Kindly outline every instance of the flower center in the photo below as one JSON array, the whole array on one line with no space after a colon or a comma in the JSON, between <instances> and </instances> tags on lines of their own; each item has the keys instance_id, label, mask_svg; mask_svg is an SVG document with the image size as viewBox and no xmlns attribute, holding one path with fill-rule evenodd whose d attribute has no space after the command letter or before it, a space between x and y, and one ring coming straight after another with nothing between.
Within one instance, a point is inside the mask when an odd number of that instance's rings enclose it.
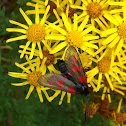
<instances>
[{"instance_id":1,"label":"flower center","mask_svg":"<svg viewBox=\"0 0 126 126\"><path fill-rule=\"evenodd\" d=\"M94 2L90 3L89 3L87 7L87 12L89 16L93 18L97 18L101 13L102 9L100 5L98 4L100 3Z\"/></svg>"},{"instance_id":2,"label":"flower center","mask_svg":"<svg viewBox=\"0 0 126 126\"><path fill-rule=\"evenodd\" d=\"M123 23L119 25L118 29L118 33L121 38L126 39L126 23Z\"/></svg>"},{"instance_id":3,"label":"flower center","mask_svg":"<svg viewBox=\"0 0 126 126\"><path fill-rule=\"evenodd\" d=\"M117 113L115 114L116 120L116 121L118 124L122 124L125 120L125 118L123 114L121 113Z\"/></svg>"},{"instance_id":4,"label":"flower center","mask_svg":"<svg viewBox=\"0 0 126 126\"><path fill-rule=\"evenodd\" d=\"M40 42L44 39L45 35L45 29L42 25L38 24L32 24L27 31L27 37L29 41L34 42Z\"/></svg>"},{"instance_id":5,"label":"flower center","mask_svg":"<svg viewBox=\"0 0 126 126\"><path fill-rule=\"evenodd\" d=\"M109 71L111 62L111 59L107 57L105 57L101 59L98 63L98 68L100 72L105 73Z\"/></svg>"},{"instance_id":6,"label":"flower center","mask_svg":"<svg viewBox=\"0 0 126 126\"><path fill-rule=\"evenodd\" d=\"M47 6L50 5L50 8L49 13L54 14L53 11L53 9L57 9L57 7L55 3L51 1L50 1Z\"/></svg>"},{"instance_id":7,"label":"flower center","mask_svg":"<svg viewBox=\"0 0 126 126\"><path fill-rule=\"evenodd\" d=\"M30 84L36 87L39 86L39 87L42 86L37 83L39 82L37 82L39 77L43 75L39 72L35 71L28 74L28 76L27 81L28 79L29 84Z\"/></svg>"},{"instance_id":8,"label":"flower center","mask_svg":"<svg viewBox=\"0 0 126 126\"><path fill-rule=\"evenodd\" d=\"M52 65L55 59L54 55L49 53L49 51L45 50L47 51L43 51L43 59L40 59L41 63L46 56L47 58L47 59L45 63L46 66L49 66L51 63Z\"/></svg>"},{"instance_id":9,"label":"flower center","mask_svg":"<svg viewBox=\"0 0 126 126\"><path fill-rule=\"evenodd\" d=\"M84 41L83 42L83 37L81 33L82 32L74 31L70 31L72 32L68 32L67 37L68 46L69 45L71 45L75 47L80 47L81 45Z\"/></svg>"}]
</instances>

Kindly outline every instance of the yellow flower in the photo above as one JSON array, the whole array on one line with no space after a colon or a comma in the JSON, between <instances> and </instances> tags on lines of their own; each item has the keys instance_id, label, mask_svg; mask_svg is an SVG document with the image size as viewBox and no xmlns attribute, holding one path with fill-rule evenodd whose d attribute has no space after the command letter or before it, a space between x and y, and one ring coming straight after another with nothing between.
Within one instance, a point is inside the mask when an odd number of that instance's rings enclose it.
<instances>
[{"instance_id":1,"label":"yellow flower","mask_svg":"<svg viewBox=\"0 0 126 126\"><path fill-rule=\"evenodd\" d=\"M125 48L126 33L126 7L123 7L123 18L119 15L117 14L110 18L110 22L114 24L114 25L111 26L111 28L106 30L101 33L102 38L103 37L107 37L106 38L102 43L103 45L110 49L111 48L115 48L115 55L117 55L124 45Z\"/></svg>"},{"instance_id":2,"label":"yellow flower","mask_svg":"<svg viewBox=\"0 0 126 126\"><path fill-rule=\"evenodd\" d=\"M28 24L29 26L19 23L15 21L10 20L10 23L17 25L25 29L13 28L7 28L6 30L9 32L19 32L24 34L24 35L17 37L8 39L6 42L8 43L9 42L25 39L29 39L28 40L20 56L21 59L23 57L26 50L31 43L32 43L32 49L30 55L30 59L32 59L36 45L37 43L39 51L39 55L42 59L43 58L43 54L40 52L42 52L41 47L41 42L46 43L45 39L46 35L47 37L49 32L48 26L45 23L46 19L47 21L47 16L50 6L48 6L45 13L43 17L40 22L40 20L38 10L38 6L36 3L36 11L35 24L32 23L32 22L23 11L21 8L19 9L22 15Z\"/></svg>"},{"instance_id":3,"label":"yellow flower","mask_svg":"<svg viewBox=\"0 0 126 126\"><path fill-rule=\"evenodd\" d=\"M125 72L121 70L122 65L120 64L119 68L114 60L115 60L115 57L114 52L112 49L111 52L110 52L105 55L101 57L100 56L103 52L100 53L100 55L96 55L96 57L92 58L92 60L95 64L96 63L95 67L91 70L87 72L88 80L89 83L94 79L92 78L96 78L97 79L96 77L98 76L98 82L97 80L96 82L97 88L96 92L97 91L100 89L100 85L102 82L103 81L106 79L107 80L111 90L115 89L114 88L110 78L112 77L116 80L121 84L122 84L120 76L126 76L126 73Z\"/></svg>"},{"instance_id":4,"label":"yellow flower","mask_svg":"<svg viewBox=\"0 0 126 126\"><path fill-rule=\"evenodd\" d=\"M90 21L92 25L94 25L96 28L97 24L99 24L97 25L101 28L100 29L104 30L110 27L109 26L109 25L106 19L105 18L109 16L109 17L113 16L109 14L109 10L111 10L111 9L108 4L108 2L109 0L104 1L102 0L80 0L83 2L82 5L82 6L71 5L72 8L79 9L83 11L80 15L79 14L78 20L82 21L83 19L88 17L88 21Z\"/></svg>"},{"instance_id":5,"label":"yellow flower","mask_svg":"<svg viewBox=\"0 0 126 126\"><path fill-rule=\"evenodd\" d=\"M77 16L75 13L74 18L74 23L70 23L68 20L68 19L64 13L62 13L62 18L64 25L65 28L61 28L60 26L53 24L48 25L59 32L59 34L57 34L51 33L54 35L46 36L46 39L54 40L58 40L62 42L56 46L51 52L52 54L57 52L64 48L65 47L74 46L76 48L78 47L92 55L94 54L93 48L94 49L98 49L98 47L93 43L95 43L95 39L96 39L100 38L98 36L94 36L91 34L87 34L92 31L93 31L94 28L95 30L94 26L88 26L90 27L86 28L87 21L88 23L88 18L85 18L85 19L78 28ZM94 41L91 41L92 40Z\"/></svg>"},{"instance_id":6,"label":"yellow flower","mask_svg":"<svg viewBox=\"0 0 126 126\"><path fill-rule=\"evenodd\" d=\"M113 121L114 121L119 125L117 126L122 126L120 125L124 126L123 123L125 120L126 122L126 112L121 113L120 110L121 109L122 99L120 100L116 113L114 110L112 114Z\"/></svg>"},{"instance_id":7,"label":"yellow flower","mask_svg":"<svg viewBox=\"0 0 126 126\"><path fill-rule=\"evenodd\" d=\"M53 54L50 54L50 50L51 50L57 46L58 42L58 40L51 48L51 43L52 45L51 41L48 41L46 46L44 45L42 49L42 52L40 53L43 53L43 58L41 59L39 55L39 51L37 50L33 51L35 52L33 56L34 56L38 57L30 61L33 63L37 63L37 58L39 58L40 62L40 70L43 71L43 74L46 74L47 68L51 74L53 71L54 73L61 74L58 70L55 69L54 64L56 64L58 59L61 59L63 52L63 51ZM27 48L27 49L24 54L30 55L31 49L32 48ZM22 45L18 46L22 49L24 48L24 45ZM22 53L22 50L19 50L20 53ZM28 63L27 61L24 65L26 65L27 62L28 65Z\"/></svg>"},{"instance_id":8,"label":"yellow flower","mask_svg":"<svg viewBox=\"0 0 126 126\"><path fill-rule=\"evenodd\" d=\"M29 65L30 66L24 67L25 62L22 66L22 64L15 63L16 65L17 66L23 70L23 72L21 73L14 72L10 72L8 73L10 77L11 76L17 78L26 79L26 81L21 83L12 83L12 85L17 86L23 86L29 84L30 86L30 87L25 99L28 99L30 95L34 88L36 88L40 101L41 102L43 102L43 99L41 91L42 90L48 100L49 101L51 102L59 93L60 92L55 92L55 94L53 96L49 97L46 91L47 90L50 88L44 88L43 86L39 85L37 81L39 77L43 75L42 71L40 71L39 63L40 61L38 57L37 61L39 61L35 63L37 64L32 64L30 60L29 60L27 56L26 55L26 59ZM27 63L26 64L27 66Z\"/></svg>"}]
</instances>

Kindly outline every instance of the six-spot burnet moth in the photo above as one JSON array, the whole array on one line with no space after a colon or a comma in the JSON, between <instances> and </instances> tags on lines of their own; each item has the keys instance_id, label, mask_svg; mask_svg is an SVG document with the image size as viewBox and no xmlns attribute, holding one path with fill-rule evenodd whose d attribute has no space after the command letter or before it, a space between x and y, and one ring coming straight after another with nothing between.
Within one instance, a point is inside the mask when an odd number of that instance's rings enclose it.
<instances>
[{"instance_id":1,"label":"six-spot burnet moth","mask_svg":"<svg viewBox=\"0 0 126 126\"><path fill-rule=\"evenodd\" d=\"M57 65L58 65L60 72L61 70L62 75L60 74L52 73L48 73L44 75L43 75L38 79L38 83L43 86L46 87L52 88L53 89L60 90L73 94L82 94L86 96L90 95L89 89L88 88L86 75L82 66L82 64L78 53L76 49L72 46L70 46L66 51L64 59L66 61L60 60L59 59Z\"/></svg>"}]
</instances>

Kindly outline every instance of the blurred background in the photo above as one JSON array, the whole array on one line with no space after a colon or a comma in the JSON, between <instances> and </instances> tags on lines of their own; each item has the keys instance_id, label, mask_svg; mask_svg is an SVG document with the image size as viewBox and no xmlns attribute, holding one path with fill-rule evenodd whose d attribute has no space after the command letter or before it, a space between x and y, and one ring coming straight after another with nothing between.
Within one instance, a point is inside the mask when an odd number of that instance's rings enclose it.
<instances>
[{"instance_id":1,"label":"blurred background","mask_svg":"<svg viewBox=\"0 0 126 126\"><path fill-rule=\"evenodd\" d=\"M29 99L25 101L25 97L28 91L29 87L29 85L18 87L12 86L11 83L15 83L22 82L24 81L20 79L11 78L13 77L8 76L8 72L22 72L20 71L22 70L15 66L15 62L21 63L26 60L25 59L21 59L20 60L18 51L19 49L19 45L23 44L25 40L18 41L6 44L6 41L8 38L18 36L19 33L10 33L6 32L6 28L10 27L14 27L9 23L9 19L17 21L17 22L26 23L19 11L20 6L25 12L27 9L31 9L31 7L26 6L26 2L31 1L29 0L0 0L0 126L42 126L46 125L47 126L102 126L100 125L109 126L116 126L116 125L111 119L107 119L96 114L95 114L93 118L91 118L87 117L87 120L85 124L84 121L84 115L83 110L82 99L85 103L86 99L84 96L76 95L72 95L70 104L67 103L67 97L64 98L62 105L59 106L58 104L60 97L60 95L56 98L50 103L47 100L43 95L44 99L44 103L40 103L38 95L35 89L34 91L33 91ZM30 15L30 18L34 20L34 15ZM116 102L116 107L118 104L118 102Z\"/></svg>"}]
</instances>

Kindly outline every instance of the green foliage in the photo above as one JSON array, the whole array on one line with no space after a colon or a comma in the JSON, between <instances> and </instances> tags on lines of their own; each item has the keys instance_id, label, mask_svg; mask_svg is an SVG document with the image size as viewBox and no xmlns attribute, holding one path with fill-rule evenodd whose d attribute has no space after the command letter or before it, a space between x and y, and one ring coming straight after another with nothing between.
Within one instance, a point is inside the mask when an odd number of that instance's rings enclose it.
<instances>
[{"instance_id":1,"label":"green foliage","mask_svg":"<svg viewBox=\"0 0 126 126\"><path fill-rule=\"evenodd\" d=\"M0 28L0 36L3 35L7 34L6 29L5 31L7 25L8 27L9 25L9 21L8 23L9 18L7 16L6 18L5 12L5 8L4 7L0 7L0 25L1 23Z\"/></svg>"},{"instance_id":2,"label":"green foliage","mask_svg":"<svg viewBox=\"0 0 126 126\"><path fill-rule=\"evenodd\" d=\"M30 0L17 0L17 4L24 5L28 2L32 1Z\"/></svg>"}]
</instances>

